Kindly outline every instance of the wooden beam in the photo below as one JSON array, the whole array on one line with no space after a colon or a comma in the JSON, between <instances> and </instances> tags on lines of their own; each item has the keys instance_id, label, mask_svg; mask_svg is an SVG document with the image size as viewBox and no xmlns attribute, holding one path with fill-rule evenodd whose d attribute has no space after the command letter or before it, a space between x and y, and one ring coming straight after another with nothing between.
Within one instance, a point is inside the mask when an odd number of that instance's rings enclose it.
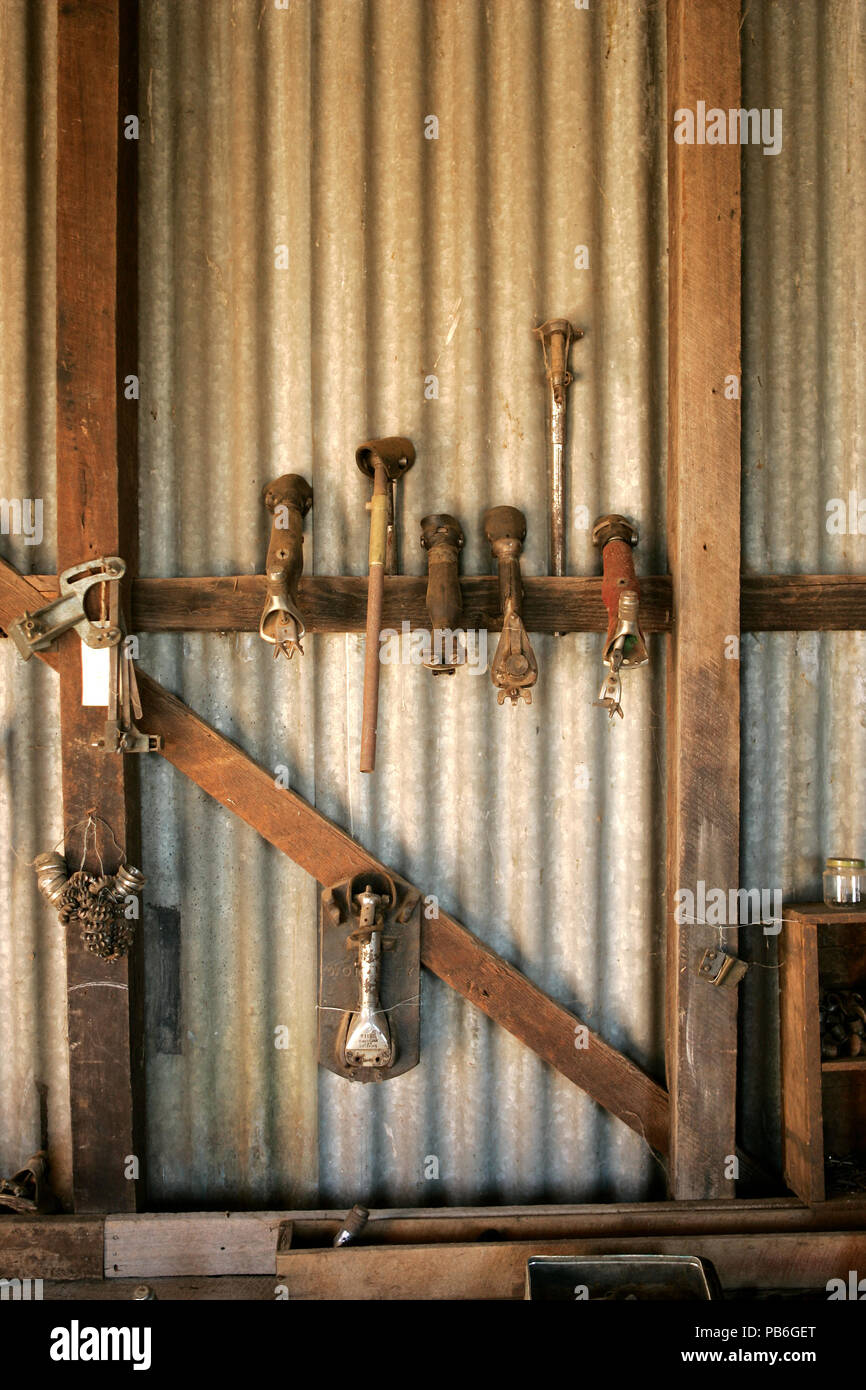
<instances>
[{"instance_id":1,"label":"wooden beam","mask_svg":"<svg viewBox=\"0 0 866 1390\"><path fill-rule=\"evenodd\" d=\"M126 111L124 88L135 68L136 5L128 0L62 0L58 7L57 346L58 365L57 504L58 563L60 570L103 554L120 554L133 574L138 550L134 403L123 401L122 376L137 371L133 345L128 342L134 295L136 227L134 188L135 142L122 139L119 124ZM138 1182L125 1177L129 1155L144 1163L138 1125L142 1072L139 1036L141 950L128 959L109 965L87 952L73 929L67 938L67 985L74 1200L77 1212L134 1209ZM133 863L139 858L135 761L93 750L94 712L81 706L81 641L73 631L58 642L64 827L70 827L65 845L71 861L80 862L85 847L81 825L91 810L106 821ZM86 866L97 870L96 846L109 873L120 857L103 827L95 848L92 834Z\"/></svg>"},{"instance_id":2,"label":"wooden beam","mask_svg":"<svg viewBox=\"0 0 866 1390\"><path fill-rule=\"evenodd\" d=\"M132 585L132 624L135 632L257 631L265 590L265 577L260 575L186 578L134 578ZM851 575L746 575L741 578L741 632L778 631L839 631L866 630L866 577ZM607 615L601 600L601 580L593 577L544 577L525 579L530 631L606 631ZM366 589L365 577L306 576L301 582L301 602L308 632L364 632ZM401 575L386 580L385 625L399 629L405 619L416 629L430 626L425 604L426 580ZM467 626L495 630L499 625L497 580L486 576L467 576L462 579ZM642 622L647 633L669 632L672 628L672 589L670 576L641 577L643 599ZM57 578L53 575L33 575L28 577L47 603L58 595Z\"/></svg>"},{"instance_id":3,"label":"wooden beam","mask_svg":"<svg viewBox=\"0 0 866 1390\"><path fill-rule=\"evenodd\" d=\"M450 916L441 912L437 920L425 921L422 936L422 962L642 1136L659 1154L667 1152L668 1104L665 1091L635 1065L587 1028L584 1047L575 1046L581 1020L559 1005ZM276 786L274 777L142 671L137 675L144 709L144 727L164 737L163 756L323 884L330 885L366 869L383 870L383 866L352 838L291 790ZM7 624L35 603L36 590L4 562L0 561L0 623ZM59 657L50 650L43 658L56 668Z\"/></svg>"},{"instance_id":4,"label":"wooden beam","mask_svg":"<svg viewBox=\"0 0 866 1390\"><path fill-rule=\"evenodd\" d=\"M347 1246L341 1249L278 1251L276 1281L287 1286L289 1300L519 1300L525 1297L526 1266L529 1256L689 1255L712 1261L724 1291L757 1289L824 1290L829 1278L840 1277L847 1283L849 1270L862 1268L866 1255L866 1232L702 1236L595 1238L577 1240L393 1246Z\"/></svg>"},{"instance_id":5,"label":"wooden beam","mask_svg":"<svg viewBox=\"0 0 866 1390\"><path fill-rule=\"evenodd\" d=\"M0 1268L7 1276L64 1279L106 1278L116 1283L125 1278L201 1277L274 1274L277 1243L282 1227L292 1226L291 1249L328 1247L345 1216L345 1210L294 1211L204 1212L110 1215L106 1217L46 1216L0 1218ZM866 1200L850 1197L807 1207L792 1197L759 1201L726 1200L707 1202L373 1209L363 1234L365 1246L463 1244L481 1239L507 1241L618 1239L637 1237L676 1237L683 1241L699 1236L848 1232L866 1232Z\"/></svg>"},{"instance_id":6,"label":"wooden beam","mask_svg":"<svg viewBox=\"0 0 866 1390\"><path fill-rule=\"evenodd\" d=\"M104 1218L100 1216L39 1216L17 1217L3 1214L0 1218L0 1277L11 1278L74 1279L102 1278L104 1259Z\"/></svg>"},{"instance_id":7,"label":"wooden beam","mask_svg":"<svg viewBox=\"0 0 866 1390\"><path fill-rule=\"evenodd\" d=\"M837 631L866 630L866 577L859 575L743 575L741 581L741 600L740 627L743 632L775 631Z\"/></svg>"},{"instance_id":8,"label":"wooden beam","mask_svg":"<svg viewBox=\"0 0 866 1390\"><path fill-rule=\"evenodd\" d=\"M737 990L714 987L698 976L697 966L707 946L718 944L718 928L676 922L673 910L676 890L696 890L698 881L727 890L738 885L739 770L740 415L738 399L730 399L730 380L740 381L740 145L677 144L674 139L675 113L701 103L726 110L740 107L740 0L668 0L669 235L670 239L668 545L676 621L669 649L667 697L668 802L667 1065L671 1112L671 1193L678 1199L733 1195L737 1054ZM724 944L736 952L736 932L728 929Z\"/></svg>"}]
</instances>

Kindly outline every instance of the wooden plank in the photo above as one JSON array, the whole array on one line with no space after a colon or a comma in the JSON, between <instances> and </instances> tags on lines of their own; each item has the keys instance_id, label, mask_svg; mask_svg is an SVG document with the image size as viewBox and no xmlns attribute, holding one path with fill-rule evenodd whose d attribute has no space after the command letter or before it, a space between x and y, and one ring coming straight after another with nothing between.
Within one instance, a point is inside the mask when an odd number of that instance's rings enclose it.
<instances>
[{"instance_id":1,"label":"wooden plank","mask_svg":"<svg viewBox=\"0 0 866 1390\"><path fill-rule=\"evenodd\" d=\"M56 1279L102 1278L104 1253L104 1218L99 1216L21 1217L0 1215L0 1277Z\"/></svg>"},{"instance_id":2,"label":"wooden plank","mask_svg":"<svg viewBox=\"0 0 866 1390\"><path fill-rule=\"evenodd\" d=\"M65 0L58 8L57 352L58 356L57 523L59 569L105 554L121 554L133 573L137 562L137 479L133 426L124 421L119 375L136 371L135 359L120 361L117 303L123 302L129 315L130 283L135 267L135 205L118 205L118 178L127 192L134 178L135 143L120 139L121 84L136 56L128 47L136 12L125 0ZM108 965L86 951L74 930L68 934L67 973L74 1201L77 1211L127 1210L135 1207L137 1183L124 1175L128 1156L144 1157L136 1116L142 1075L137 1034L140 1007L139 950L128 960ZM133 862L139 859L135 762L92 750L93 710L81 708L80 640L73 631L58 642L64 827L71 827L65 848L77 864L85 846L80 825L91 809L108 823ZM108 873L117 866L119 855L104 828L97 843ZM99 869L92 836L86 867Z\"/></svg>"},{"instance_id":3,"label":"wooden plank","mask_svg":"<svg viewBox=\"0 0 866 1390\"><path fill-rule=\"evenodd\" d=\"M452 918L441 912L437 920L425 921L422 937L422 962L543 1057L642 1136L659 1154L667 1151L667 1097L663 1089L495 953ZM142 671L138 676L146 728L164 735L163 756L327 887L365 869L384 869L366 850L290 789L276 787L274 777ZM33 603L34 587L0 560L0 622L9 622ZM585 1030L586 1047L575 1047L578 1027ZM53 664L57 657L50 651L44 655Z\"/></svg>"},{"instance_id":4,"label":"wooden plank","mask_svg":"<svg viewBox=\"0 0 866 1390\"><path fill-rule=\"evenodd\" d=\"M134 579L132 594L133 625L136 631L258 631L266 584L264 575L239 575L222 577ZM525 578L527 618L532 631L554 631L554 624L568 631L607 631L607 615L601 600L601 578ZM367 577L303 576L300 583L300 604L308 633L365 632ZM406 620L412 628L430 628L426 605L426 577L397 576L386 578L383 626L399 630ZM464 625L473 630L501 628L501 617L497 578L490 576L463 577ZM642 578L642 622L647 633L670 631L670 580L663 576ZM49 603L58 593L56 575L28 576Z\"/></svg>"},{"instance_id":5,"label":"wooden plank","mask_svg":"<svg viewBox=\"0 0 866 1390\"><path fill-rule=\"evenodd\" d=\"M278 1212L131 1214L102 1217L51 1216L30 1218L0 1217L0 1276L54 1279L121 1278L192 1277L274 1274L278 1231L286 1223L292 1224L294 1249L328 1246L346 1214L344 1210ZM494 1233L500 1241L644 1237L678 1237L866 1230L866 1200L850 1197L808 1207L791 1198L756 1201L672 1202L621 1204L373 1209L362 1239L365 1245L469 1243Z\"/></svg>"},{"instance_id":6,"label":"wooden plank","mask_svg":"<svg viewBox=\"0 0 866 1390\"><path fill-rule=\"evenodd\" d=\"M192 1301L197 1303L205 1301L265 1301L273 1303L276 1296L274 1275L264 1276L159 1278L147 1280L158 1301ZM143 1280L135 1278L124 1280L83 1280L75 1282L46 1282L43 1289L43 1301L48 1302L118 1301L130 1303Z\"/></svg>"},{"instance_id":7,"label":"wooden plank","mask_svg":"<svg viewBox=\"0 0 866 1390\"><path fill-rule=\"evenodd\" d=\"M725 398L725 379L740 373L740 147L676 144L674 113L704 100L708 107L740 107L739 0L668 0L669 225L670 229L668 545L676 618L667 671L668 845L667 1069L671 1109L671 1192L677 1199L733 1195L737 1050L737 990L714 987L696 974L706 947L718 944L718 928L675 921L674 893L685 888L696 894L698 881L727 890L738 885L739 793L739 661L727 657L739 631L740 540L740 402ZM725 945L736 952L736 930L725 930Z\"/></svg>"},{"instance_id":8,"label":"wooden plank","mask_svg":"<svg viewBox=\"0 0 866 1390\"><path fill-rule=\"evenodd\" d=\"M866 578L858 575L746 575L741 578L741 632L866 630ZM241 575L197 578L136 578L132 586L133 625L136 631L257 631L265 587L264 576ZM607 615L601 602L599 578L570 576L561 578L526 577L530 630L606 631ZM301 600L308 632L363 632L367 581L362 577L307 576L301 579ZM428 627L424 596L426 580L399 575L386 581L385 625L399 629L404 618L414 627ZM642 577L642 625L650 634L672 630L672 587L669 575ZM500 623L495 579L485 576L462 577L469 626L495 628ZM55 575L27 576L48 602L58 595Z\"/></svg>"},{"instance_id":9,"label":"wooden plank","mask_svg":"<svg viewBox=\"0 0 866 1390\"><path fill-rule=\"evenodd\" d=\"M857 575L742 575L741 580L741 630L747 632L770 631L866 630L866 576Z\"/></svg>"},{"instance_id":10,"label":"wooden plank","mask_svg":"<svg viewBox=\"0 0 866 1390\"><path fill-rule=\"evenodd\" d=\"M266 1212L247 1213L209 1213L109 1216L105 1223L104 1271L106 1278L142 1278L193 1275L242 1275L274 1273L279 1227L284 1218L280 1213Z\"/></svg>"},{"instance_id":11,"label":"wooden plank","mask_svg":"<svg viewBox=\"0 0 866 1390\"><path fill-rule=\"evenodd\" d=\"M676 1202L566 1206L463 1208L372 1211L363 1231L362 1244L429 1244L445 1241L465 1243L482 1239L514 1240L605 1237L633 1235L674 1236L800 1231L866 1230L866 1200L857 1198L841 1199L808 1207L791 1198L760 1201L729 1199L712 1202ZM345 1218L343 1212L294 1212L287 1215L293 1230L292 1247L296 1248L329 1246Z\"/></svg>"},{"instance_id":12,"label":"wooden plank","mask_svg":"<svg viewBox=\"0 0 866 1390\"><path fill-rule=\"evenodd\" d=\"M842 926L861 925L866 926L866 909L843 906L835 906L817 903L805 903L785 904L783 912L785 920L794 919L818 925L831 925Z\"/></svg>"},{"instance_id":13,"label":"wooden plank","mask_svg":"<svg viewBox=\"0 0 866 1390\"><path fill-rule=\"evenodd\" d=\"M524 1298L526 1266L529 1255L584 1256L659 1254L696 1256L713 1262L724 1290L755 1289L825 1289L828 1280L839 1276L847 1282L849 1269L861 1269L866 1256L866 1232L656 1237L595 1238L574 1240L399 1246L351 1246L313 1251L294 1249L277 1254L277 1280L287 1286L290 1300L515 1300Z\"/></svg>"},{"instance_id":14,"label":"wooden plank","mask_svg":"<svg viewBox=\"0 0 866 1390\"><path fill-rule=\"evenodd\" d=\"M791 919L785 922L779 937L779 970L782 1135L783 1171L787 1184L802 1200L810 1203L823 1201L825 1193L820 1039L817 928L810 923Z\"/></svg>"}]
</instances>

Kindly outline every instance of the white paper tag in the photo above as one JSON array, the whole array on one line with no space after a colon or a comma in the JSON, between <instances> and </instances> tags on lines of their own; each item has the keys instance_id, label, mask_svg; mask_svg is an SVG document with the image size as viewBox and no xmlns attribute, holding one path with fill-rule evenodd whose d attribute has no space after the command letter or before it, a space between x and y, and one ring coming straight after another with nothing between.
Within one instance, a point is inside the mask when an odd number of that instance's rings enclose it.
<instances>
[{"instance_id":1,"label":"white paper tag","mask_svg":"<svg viewBox=\"0 0 866 1390\"><path fill-rule=\"evenodd\" d=\"M82 641L81 645L82 661L82 705L107 708L109 700L110 668L110 648L97 649L89 647Z\"/></svg>"}]
</instances>

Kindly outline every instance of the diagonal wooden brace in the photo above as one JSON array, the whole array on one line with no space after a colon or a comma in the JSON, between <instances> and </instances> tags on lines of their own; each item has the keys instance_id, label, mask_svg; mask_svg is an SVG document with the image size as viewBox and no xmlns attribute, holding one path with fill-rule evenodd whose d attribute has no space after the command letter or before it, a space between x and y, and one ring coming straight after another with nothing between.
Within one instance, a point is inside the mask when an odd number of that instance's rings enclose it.
<instances>
[{"instance_id":1,"label":"diagonal wooden brace","mask_svg":"<svg viewBox=\"0 0 866 1390\"><path fill-rule=\"evenodd\" d=\"M441 912L437 919L423 921L421 951L423 964L635 1131L663 1156L668 1150L669 1101L665 1090L452 917ZM156 681L139 671L139 688L147 727L163 736L162 755L216 800L237 815L324 885L328 887L363 870L388 871L362 846L293 791L276 787L274 777ZM5 627L39 599L39 592L4 561L0 560L0 626ZM50 651L38 654L56 670L57 655Z\"/></svg>"}]
</instances>

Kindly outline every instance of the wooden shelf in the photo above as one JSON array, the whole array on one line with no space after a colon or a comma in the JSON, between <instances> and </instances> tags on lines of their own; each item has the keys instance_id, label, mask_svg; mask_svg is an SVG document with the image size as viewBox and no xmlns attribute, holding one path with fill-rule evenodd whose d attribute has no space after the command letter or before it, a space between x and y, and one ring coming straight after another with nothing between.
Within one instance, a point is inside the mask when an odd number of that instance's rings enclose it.
<instances>
[{"instance_id":1,"label":"wooden shelf","mask_svg":"<svg viewBox=\"0 0 866 1390\"><path fill-rule=\"evenodd\" d=\"M788 1186L807 1204L824 1201L826 1193L825 1153L854 1154L866 1164L863 1138L866 1122L866 1056L821 1060L819 1001L821 988L838 988L866 980L866 909L828 906L823 903L796 903L783 906L783 929L779 937L783 1147L783 1169Z\"/></svg>"}]
</instances>

